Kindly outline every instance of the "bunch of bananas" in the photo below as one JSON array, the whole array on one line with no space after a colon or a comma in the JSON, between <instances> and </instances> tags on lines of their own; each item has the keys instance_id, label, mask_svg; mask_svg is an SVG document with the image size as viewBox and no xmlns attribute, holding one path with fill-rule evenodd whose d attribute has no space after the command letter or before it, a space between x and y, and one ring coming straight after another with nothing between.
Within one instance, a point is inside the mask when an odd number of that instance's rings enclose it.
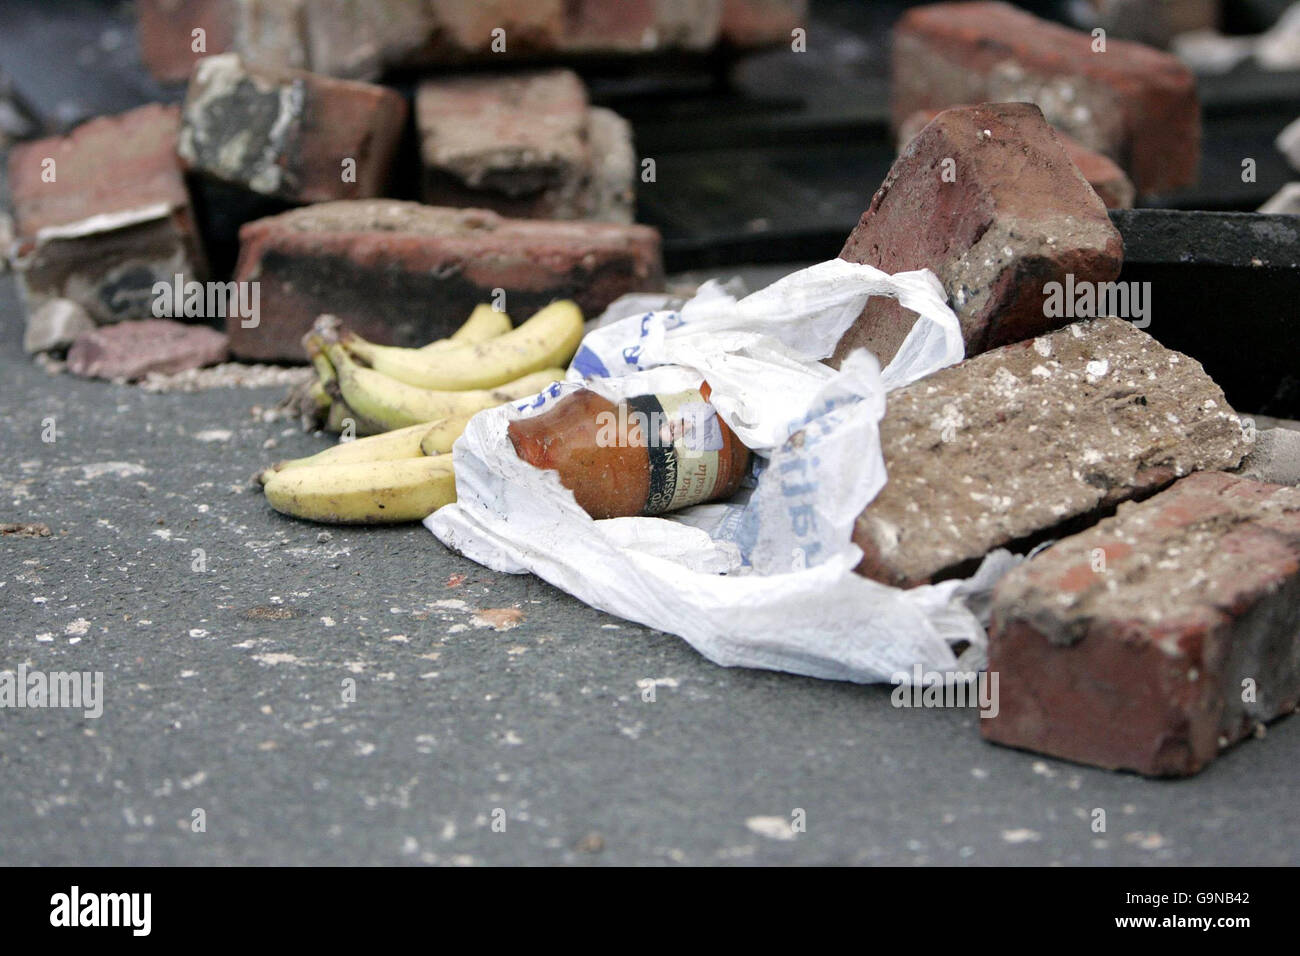
<instances>
[{"instance_id":1,"label":"bunch of bananas","mask_svg":"<svg viewBox=\"0 0 1300 956\"><path fill-rule=\"evenodd\" d=\"M547 305L515 329L507 314L479 305L463 326L449 337L415 349L374 344L345 329L334 316L321 316L303 341L318 378L290 398L309 425L343 433L343 442L311 457L277 463L257 475L269 502L277 511L297 517L329 523L392 523L419 520L456 498L451 448L475 413L534 395L562 377L583 336L583 316L575 303L565 300Z\"/></svg>"}]
</instances>

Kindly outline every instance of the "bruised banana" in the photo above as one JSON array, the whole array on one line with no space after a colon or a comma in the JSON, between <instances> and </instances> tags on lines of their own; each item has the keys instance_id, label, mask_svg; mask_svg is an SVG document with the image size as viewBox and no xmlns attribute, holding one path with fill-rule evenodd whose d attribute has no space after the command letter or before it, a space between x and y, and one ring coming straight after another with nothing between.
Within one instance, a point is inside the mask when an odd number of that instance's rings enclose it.
<instances>
[{"instance_id":1,"label":"bruised banana","mask_svg":"<svg viewBox=\"0 0 1300 956\"><path fill-rule=\"evenodd\" d=\"M267 500L277 511L295 517L319 522L343 524L395 523L421 520L429 514L456 500L455 477L451 455L310 466L271 473L264 488Z\"/></svg>"},{"instance_id":2,"label":"bruised banana","mask_svg":"<svg viewBox=\"0 0 1300 956\"><path fill-rule=\"evenodd\" d=\"M449 345L435 349L405 349L369 343L350 333L342 332L341 339L348 352L375 371L412 386L441 390L464 390L494 388L541 369L566 366L576 351L583 336L583 317L576 303L567 300L551 303L512 331L483 343Z\"/></svg>"},{"instance_id":3,"label":"bruised banana","mask_svg":"<svg viewBox=\"0 0 1300 956\"><path fill-rule=\"evenodd\" d=\"M331 397L319 381L313 379L307 383L294 387L281 405L297 415L305 430L315 430L323 425L332 401Z\"/></svg>"},{"instance_id":4,"label":"bruised banana","mask_svg":"<svg viewBox=\"0 0 1300 956\"><path fill-rule=\"evenodd\" d=\"M363 438L339 443L330 448L310 456L278 462L262 473L263 484L273 473L307 467L405 459L423 456L421 441L429 430L429 424L422 424Z\"/></svg>"},{"instance_id":5,"label":"bruised banana","mask_svg":"<svg viewBox=\"0 0 1300 956\"><path fill-rule=\"evenodd\" d=\"M343 401L360 416L382 429L391 430L441 419L467 418L482 410L534 395L564 376L563 369L551 368L524 376L492 390L438 391L415 387L356 364L338 344L330 344L327 351L338 375L338 385Z\"/></svg>"}]
</instances>

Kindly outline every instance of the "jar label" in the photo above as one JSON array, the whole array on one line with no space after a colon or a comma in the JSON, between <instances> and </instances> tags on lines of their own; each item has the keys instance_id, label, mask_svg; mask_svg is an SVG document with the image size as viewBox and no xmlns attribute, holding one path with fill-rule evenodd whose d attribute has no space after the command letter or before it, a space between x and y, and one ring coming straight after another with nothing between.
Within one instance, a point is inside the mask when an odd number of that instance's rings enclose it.
<instances>
[{"instance_id":1,"label":"jar label","mask_svg":"<svg viewBox=\"0 0 1300 956\"><path fill-rule=\"evenodd\" d=\"M642 515L654 515L710 500L718 483L720 453L723 447L721 424L714 409L696 389L678 393L640 396L628 399L630 425L640 430L649 453L650 471L649 493Z\"/></svg>"}]
</instances>

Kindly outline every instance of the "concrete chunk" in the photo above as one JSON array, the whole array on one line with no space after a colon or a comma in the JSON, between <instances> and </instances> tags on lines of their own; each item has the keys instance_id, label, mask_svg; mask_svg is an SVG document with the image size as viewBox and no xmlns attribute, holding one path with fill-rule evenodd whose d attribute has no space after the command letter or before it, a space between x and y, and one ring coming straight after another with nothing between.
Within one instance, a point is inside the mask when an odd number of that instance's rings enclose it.
<instances>
[{"instance_id":1,"label":"concrete chunk","mask_svg":"<svg viewBox=\"0 0 1300 956\"><path fill-rule=\"evenodd\" d=\"M993 350L890 393L880 432L888 478L883 490L858 518L853 539L865 552L858 572L892 585L911 586L966 572L991 549L1009 546L1022 549L1078 523L1092 521L1122 501L1147 496L1193 470L1234 468L1249 450L1240 420L1196 361L1167 349L1126 321L1110 318L1078 323L1036 339Z\"/></svg>"}]
</instances>

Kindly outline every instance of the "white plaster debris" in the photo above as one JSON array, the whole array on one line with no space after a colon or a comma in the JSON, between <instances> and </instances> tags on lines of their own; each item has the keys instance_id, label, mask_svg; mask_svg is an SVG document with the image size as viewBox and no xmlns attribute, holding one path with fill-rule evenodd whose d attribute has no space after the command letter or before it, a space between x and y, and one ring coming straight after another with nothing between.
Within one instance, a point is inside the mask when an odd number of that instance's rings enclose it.
<instances>
[{"instance_id":1,"label":"white plaster debris","mask_svg":"<svg viewBox=\"0 0 1300 956\"><path fill-rule=\"evenodd\" d=\"M111 475L117 477L130 477L147 473L148 469L141 465L129 462L115 461L93 463L79 465L86 480L93 480L106 475Z\"/></svg>"},{"instance_id":2,"label":"white plaster debris","mask_svg":"<svg viewBox=\"0 0 1300 956\"><path fill-rule=\"evenodd\" d=\"M1109 371L1109 361L1105 359L1089 361L1085 367L1085 371L1089 384L1094 384L1099 380L1107 375Z\"/></svg>"},{"instance_id":3,"label":"white plaster debris","mask_svg":"<svg viewBox=\"0 0 1300 956\"><path fill-rule=\"evenodd\" d=\"M299 664L304 662L293 654L282 652L269 652L252 655L253 659L267 666L273 666L281 664Z\"/></svg>"},{"instance_id":4,"label":"white plaster debris","mask_svg":"<svg viewBox=\"0 0 1300 956\"><path fill-rule=\"evenodd\" d=\"M769 839L781 841L791 841L797 838L798 834L793 828L791 819L779 816L753 816L746 819L745 824L750 831Z\"/></svg>"}]
</instances>

